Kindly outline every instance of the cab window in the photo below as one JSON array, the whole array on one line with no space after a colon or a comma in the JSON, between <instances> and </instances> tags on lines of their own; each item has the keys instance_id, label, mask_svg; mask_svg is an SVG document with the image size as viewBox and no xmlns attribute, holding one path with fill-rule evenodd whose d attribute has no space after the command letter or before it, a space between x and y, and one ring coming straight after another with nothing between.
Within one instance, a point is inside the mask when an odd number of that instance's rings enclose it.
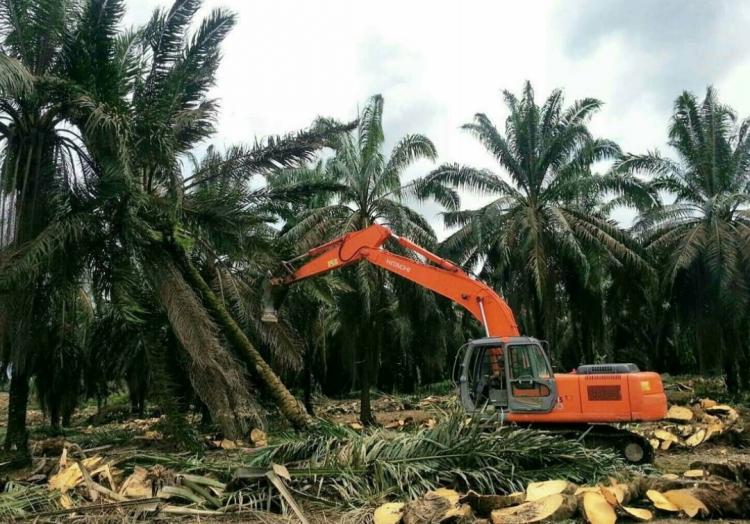
<instances>
[{"instance_id":1,"label":"cab window","mask_svg":"<svg viewBox=\"0 0 750 524\"><path fill-rule=\"evenodd\" d=\"M540 346L533 344L518 344L509 346L509 369L511 379L516 379L524 377L547 379L552 376L543 352Z\"/></svg>"}]
</instances>

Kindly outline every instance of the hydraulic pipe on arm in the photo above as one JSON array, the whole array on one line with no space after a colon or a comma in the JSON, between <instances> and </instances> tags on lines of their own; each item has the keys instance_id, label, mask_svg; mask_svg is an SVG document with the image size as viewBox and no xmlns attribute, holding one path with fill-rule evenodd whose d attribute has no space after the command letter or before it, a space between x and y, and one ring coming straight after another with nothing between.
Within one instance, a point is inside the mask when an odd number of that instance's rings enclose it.
<instances>
[{"instance_id":1,"label":"hydraulic pipe on arm","mask_svg":"<svg viewBox=\"0 0 750 524\"><path fill-rule=\"evenodd\" d=\"M395 235L385 226L374 224L368 228L350 233L310 250L303 255L284 264L290 274L270 280L272 285L287 285L362 261L366 261L420 285L450 299L470 312L485 328L487 336L496 337L518 336L519 332L513 313L505 301L489 286L475 279L454 264L421 247L407 239ZM428 263L395 254L382 247L389 238L394 239L403 247L423 257ZM295 270L290 264L303 258L310 259ZM273 310L266 309L264 316L273 318Z\"/></svg>"}]
</instances>

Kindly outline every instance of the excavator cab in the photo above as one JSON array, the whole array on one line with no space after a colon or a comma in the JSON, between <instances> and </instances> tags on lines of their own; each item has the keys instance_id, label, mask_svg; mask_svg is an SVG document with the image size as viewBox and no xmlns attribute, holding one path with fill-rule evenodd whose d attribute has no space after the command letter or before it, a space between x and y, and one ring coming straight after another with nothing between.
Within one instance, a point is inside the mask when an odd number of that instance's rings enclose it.
<instances>
[{"instance_id":1,"label":"excavator cab","mask_svg":"<svg viewBox=\"0 0 750 524\"><path fill-rule=\"evenodd\" d=\"M472 341L465 345L457 358L458 389L462 404L470 412L480 410L493 411L502 417L506 412L527 413L548 413L555 407L558 396L553 372L548 358L540 342L536 339L528 337L509 337L499 338L489 337Z\"/></svg>"}]
</instances>

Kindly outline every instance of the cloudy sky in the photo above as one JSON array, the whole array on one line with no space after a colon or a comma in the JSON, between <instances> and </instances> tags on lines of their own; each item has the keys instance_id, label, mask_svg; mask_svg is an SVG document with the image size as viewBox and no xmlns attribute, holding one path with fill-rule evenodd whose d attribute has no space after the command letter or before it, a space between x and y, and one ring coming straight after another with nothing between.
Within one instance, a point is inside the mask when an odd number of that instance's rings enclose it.
<instances>
[{"instance_id":1,"label":"cloudy sky","mask_svg":"<svg viewBox=\"0 0 750 524\"><path fill-rule=\"evenodd\" d=\"M540 100L556 87L564 88L567 100L591 95L607 103L591 124L595 134L616 140L626 151L641 152L655 148L665 150L666 130L673 100L684 89L701 94L710 83L719 89L720 97L744 116L750 115L750 47L744 37L750 22L750 2L727 0L573 0L541 2L452 0L206 0L204 8L225 7L237 12L239 23L227 40L214 95L223 101L215 144L221 146L306 127L319 115L351 120L369 95L380 92L385 98L384 124L388 146L409 131L424 133L435 142L441 161L459 162L498 170L495 163L472 138L458 128L477 112L487 113L501 126L505 114L500 95L502 89L519 92L526 78L531 81ZM131 0L127 24L145 23L154 7L169 5L168 0ZM408 172L410 177L427 173L433 165L424 162ZM476 207L482 200L466 194L464 207ZM422 210L434 217L438 208L429 204ZM442 234L437 217L432 221Z\"/></svg>"}]
</instances>

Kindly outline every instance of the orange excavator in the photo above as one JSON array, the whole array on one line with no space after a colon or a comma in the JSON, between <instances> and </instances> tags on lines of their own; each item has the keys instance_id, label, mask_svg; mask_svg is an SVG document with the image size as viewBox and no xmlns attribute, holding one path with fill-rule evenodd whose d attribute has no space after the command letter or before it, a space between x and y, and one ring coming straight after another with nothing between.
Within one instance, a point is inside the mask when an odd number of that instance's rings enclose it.
<instances>
[{"instance_id":1,"label":"orange excavator","mask_svg":"<svg viewBox=\"0 0 750 524\"><path fill-rule=\"evenodd\" d=\"M375 224L367 228L350 233L317 247L283 264L287 275L270 279L271 287L284 286L363 261L387 270L450 299L473 315L485 327L486 337L470 341L462 347L457 357L454 374L461 403L467 411L483 415L500 423L516 423L555 431L590 442L617 447L629 462L642 463L653 459L651 446L646 439L623 428L619 423L660 420L666 415L667 403L660 376L653 372L642 372L633 364L583 365L569 373L554 373L545 349L546 343L531 337L521 336L512 311L506 302L488 285L474 278L454 264L404 238L397 236L386 226ZM411 258L389 252L383 245L390 239L418 256ZM267 291L262 320L269 322L276 321L276 309Z\"/></svg>"}]
</instances>

